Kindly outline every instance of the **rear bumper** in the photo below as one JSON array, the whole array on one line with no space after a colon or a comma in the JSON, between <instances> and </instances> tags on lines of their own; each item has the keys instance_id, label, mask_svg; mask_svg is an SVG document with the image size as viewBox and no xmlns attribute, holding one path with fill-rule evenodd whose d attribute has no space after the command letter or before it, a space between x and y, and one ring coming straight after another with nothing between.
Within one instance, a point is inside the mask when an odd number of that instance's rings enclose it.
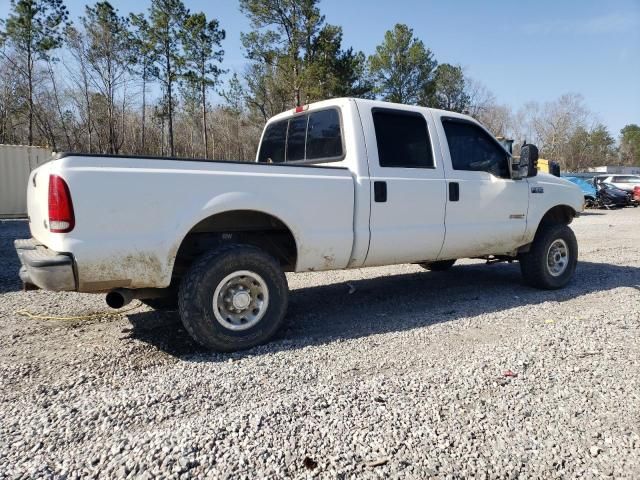
<instances>
[{"instance_id":1,"label":"rear bumper","mask_svg":"<svg viewBox=\"0 0 640 480\"><path fill-rule=\"evenodd\" d=\"M13 242L21 264L19 275L26 287L35 286L45 290L60 291L73 291L77 289L75 277L73 257L69 254L55 252L42 245L34 239L20 239Z\"/></svg>"}]
</instances>

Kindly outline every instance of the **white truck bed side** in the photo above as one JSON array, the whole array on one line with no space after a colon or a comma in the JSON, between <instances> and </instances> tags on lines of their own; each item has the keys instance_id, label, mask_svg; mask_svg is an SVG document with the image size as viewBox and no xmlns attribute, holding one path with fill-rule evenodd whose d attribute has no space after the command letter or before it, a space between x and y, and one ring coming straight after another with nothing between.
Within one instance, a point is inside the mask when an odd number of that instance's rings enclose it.
<instances>
[{"instance_id":1,"label":"white truck bed side","mask_svg":"<svg viewBox=\"0 0 640 480\"><path fill-rule=\"evenodd\" d=\"M37 188L30 181L28 195L32 236L56 252L74 252L80 291L101 291L116 287L139 288L169 286L175 255L183 238L201 220L226 211L249 210L268 213L282 221L293 233L298 251L296 271L340 269L348 265L353 245L354 181L349 171L342 168L272 165L245 163L182 161L100 156L70 156L48 163L38 171ZM48 176L62 171L74 199L94 199L91 203L74 201L76 225L70 234L52 234L44 226L47 217L46 202Z\"/></svg>"}]
</instances>

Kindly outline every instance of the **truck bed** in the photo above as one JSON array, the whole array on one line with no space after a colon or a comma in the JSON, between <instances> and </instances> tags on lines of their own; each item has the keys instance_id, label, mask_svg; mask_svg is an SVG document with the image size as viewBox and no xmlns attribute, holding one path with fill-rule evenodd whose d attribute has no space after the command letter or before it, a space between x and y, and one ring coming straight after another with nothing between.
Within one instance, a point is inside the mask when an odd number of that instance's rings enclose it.
<instances>
[{"instance_id":1,"label":"truck bed","mask_svg":"<svg viewBox=\"0 0 640 480\"><path fill-rule=\"evenodd\" d=\"M353 243L354 180L347 168L310 165L284 165L185 159L96 155L64 154L33 172L29 181L28 198L31 234L39 243L57 252L73 252L79 291L104 291L116 287L140 288L169 286L175 258L182 240L196 224L209 217L229 210L268 212L286 225L294 236L298 252L295 271L342 269L349 264ZM48 177L52 174L62 174L69 185L75 214L75 228L68 234L52 233L46 228L47 214Z\"/></svg>"}]
</instances>

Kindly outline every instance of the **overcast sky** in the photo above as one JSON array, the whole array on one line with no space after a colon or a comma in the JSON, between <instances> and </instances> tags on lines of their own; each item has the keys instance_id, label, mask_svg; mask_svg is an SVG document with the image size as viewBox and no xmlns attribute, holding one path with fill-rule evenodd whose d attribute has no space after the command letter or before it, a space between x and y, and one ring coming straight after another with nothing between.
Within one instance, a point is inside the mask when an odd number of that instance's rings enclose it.
<instances>
[{"instance_id":1,"label":"overcast sky","mask_svg":"<svg viewBox=\"0 0 640 480\"><path fill-rule=\"evenodd\" d=\"M439 62L460 63L465 69L467 74L483 83L495 94L499 102L508 104L516 108L530 100L545 101L554 99L566 92L575 92L583 94L588 106L617 138L620 128L628 123L640 123L640 0L579 0L495 1L462 1L452 2L417 0L321 0L321 8L328 22L343 26L345 46L351 46L369 55L382 40L384 33L396 23L407 23L433 52ZM210 17L216 17L227 32L227 38L224 43L226 68L242 72L245 61L240 42L240 32L249 30L248 20L239 12L237 0L184 0L190 11L203 11ZM144 0L112 0L112 4L123 14L145 11L150 3ZM65 0L73 19L83 15L85 0ZM0 17L5 18L9 9L9 0L0 0Z\"/></svg>"}]
</instances>

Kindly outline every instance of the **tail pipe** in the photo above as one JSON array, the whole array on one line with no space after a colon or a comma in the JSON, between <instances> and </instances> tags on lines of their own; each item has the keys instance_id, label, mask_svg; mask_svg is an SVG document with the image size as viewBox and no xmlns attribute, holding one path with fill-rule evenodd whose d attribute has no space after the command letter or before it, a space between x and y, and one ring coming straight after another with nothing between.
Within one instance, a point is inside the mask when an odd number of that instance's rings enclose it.
<instances>
[{"instance_id":1,"label":"tail pipe","mask_svg":"<svg viewBox=\"0 0 640 480\"><path fill-rule=\"evenodd\" d=\"M167 296L171 293L169 289L157 289L153 288L137 289L127 289L121 288L110 291L107 295L105 299L108 306L114 309L119 309L125 306L135 299L146 299L159 298Z\"/></svg>"}]
</instances>

